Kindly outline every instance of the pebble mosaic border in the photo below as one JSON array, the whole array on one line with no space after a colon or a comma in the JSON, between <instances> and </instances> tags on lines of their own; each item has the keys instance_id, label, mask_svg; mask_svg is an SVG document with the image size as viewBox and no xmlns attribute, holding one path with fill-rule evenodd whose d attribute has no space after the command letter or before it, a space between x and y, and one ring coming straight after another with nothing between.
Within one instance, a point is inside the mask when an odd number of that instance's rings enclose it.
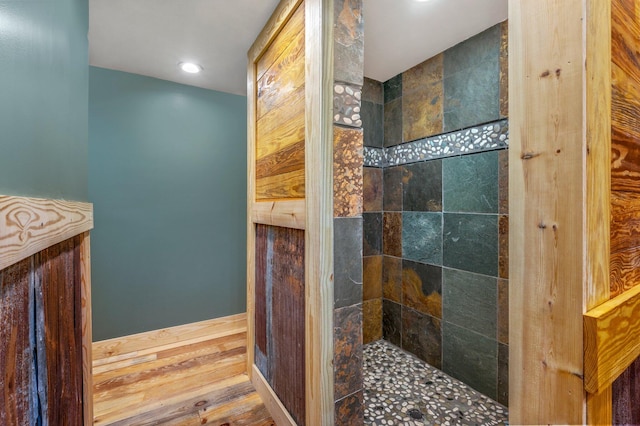
<instances>
[{"instance_id":1,"label":"pebble mosaic border","mask_svg":"<svg viewBox=\"0 0 640 426\"><path fill-rule=\"evenodd\" d=\"M361 112L362 87L357 85L342 83L334 83L333 99L334 121L335 124L343 125L353 127L362 127Z\"/></svg>"},{"instance_id":2,"label":"pebble mosaic border","mask_svg":"<svg viewBox=\"0 0 640 426\"><path fill-rule=\"evenodd\" d=\"M364 425L384 425L508 425L508 413L505 407L473 389L384 340L380 340L364 346Z\"/></svg>"},{"instance_id":3,"label":"pebble mosaic border","mask_svg":"<svg viewBox=\"0 0 640 426\"><path fill-rule=\"evenodd\" d=\"M508 119L498 121L453 132L434 136L403 144L381 149L380 148L364 147L364 167L385 167L402 165L422 161L485 151L508 148L509 142L509 134Z\"/></svg>"}]
</instances>

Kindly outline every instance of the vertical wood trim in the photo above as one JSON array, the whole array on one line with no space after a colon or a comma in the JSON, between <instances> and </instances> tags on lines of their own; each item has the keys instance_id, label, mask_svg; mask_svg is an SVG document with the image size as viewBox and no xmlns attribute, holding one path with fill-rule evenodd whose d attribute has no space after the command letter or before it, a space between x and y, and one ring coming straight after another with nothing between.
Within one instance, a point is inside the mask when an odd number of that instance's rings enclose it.
<instances>
[{"instance_id":1,"label":"vertical wood trim","mask_svg":"<svg viewBox=\"0 0 640 426\"><path fill-rule=\"evenodd\" d=\"M510 263L510 424L583 424L586 419L586 398L583 386L582 319L586 269L587 242L584 234L586 226L586 152L585 57L586 7L585 0L545 0L529 1L509 0L509 71L510 139L509 159Z\"/></svg>"},{"instance_id":2,"label":"vertical wood trim","mask_svg":"<svg viewBox=\"0 0 640 426\"><path fill-rule=\"evenodd\" d=\"M612 89L611 58L611 1L587 0L586 5L586 133L587 140L586 219L585 235L587 239L586 266L586 286L583 299L583 308L585 312L610 299L610 220L611 200L611 103ZM592 425L609 424L612 420L612 390L610 386L598 394L587 394L587 423Z\"/></svg>"},{"instance_id":3,"label":"vertical wood trim","mask_svg":"<svg viewBox=\"0 0 640 426\"><path fill-rule=\"evenodd\" d=\"M333 145L332 122L333 44L333 0L305 0L306 90L306 146L305 150L306 172L306 200L307 204L305 241L306 305L306 425L333 425L333 420L333 272Z\"/></svg>"},{"instance_id":4,"label":"vertical wood trim","mask_svg":"<svg viewBox=\"0 0 640 426\"><path fill-rule=\"evenodd\" d=\"M254 365L252 368L252 383L273 419L278 426L295 426L296 423L268 383L258 368Z\"/></svg>"},{"instance_id":5,"label":"vertical wood trim","mask_svg":"<svg viewBox=\"0 0 640 426\"><path fill-rule=\"evenodd\" d=\"M247 144L247 237L247 330L247 373L250 379L253 379L253 369L255 354L255 241L255 226L252 213L255 201L255 180L256 114L256 67L254 62L256 58L249 56L248 60L247 79L247 135L248 139Z\"/></svg>"},{"instance_id":6,"label":"vertical wood trim","mask_svg":"<svg viewBox=\"0 0 640 426\"><path fill-rule=\"evenodd\" d=\"M89 425L93 424L93 387L92 356L92 313L91 290L91 267L90 234L91 233L87 232L83 234L80 250L80 265L81 307L82 358L83 368L83 410L84 424Z\"/></svg>"}]
</instances>

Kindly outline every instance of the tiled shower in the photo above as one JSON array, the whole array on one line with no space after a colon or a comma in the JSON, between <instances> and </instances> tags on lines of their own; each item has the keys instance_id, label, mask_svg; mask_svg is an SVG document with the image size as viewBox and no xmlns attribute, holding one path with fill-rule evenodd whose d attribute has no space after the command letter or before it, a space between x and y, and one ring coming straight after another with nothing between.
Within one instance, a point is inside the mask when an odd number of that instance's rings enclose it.
<instances>
[{"instance_id":1,"label":"tiled shower","mask_svg":"<svg viewBox=\"0 0 640 426\"><path fill-rule=\"evenodd\" d=\"M363 343L383 339L407 351L505 405L508 401L508 161L507 25L504 21L383 83L365 78L362 100L365 152L363 234Z\"/></svg>"}]
</instances>

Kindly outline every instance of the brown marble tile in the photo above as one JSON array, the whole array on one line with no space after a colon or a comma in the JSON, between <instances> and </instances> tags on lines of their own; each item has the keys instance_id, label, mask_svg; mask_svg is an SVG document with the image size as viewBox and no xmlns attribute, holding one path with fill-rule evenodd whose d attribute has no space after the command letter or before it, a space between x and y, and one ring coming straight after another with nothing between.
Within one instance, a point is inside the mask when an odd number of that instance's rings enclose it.
<instances>
[{"instance_id":1,"label":"brown marble tile","mask_svg":"<svg viewBox=\"0 0 640 426\"><path fill-rule=\"evenodd\" d=\"M403 73L402 90L402 109L403 141L406 142L442 133L443 125L443 55L439 54Z\"/></svg>"},{"instance_id":2,"label":"brown marble tile","mask_svg":"<svg viewBox=\"0 0 640 426\"><path fill-rule=\"evenodd\" d=\"M497 324L497 335L499 343L508 344L509 342L509 281L505 279L498 279L498 300L497 313L498 317Z\"/></svg>"},{"instance_id":3,"label":"brown marble tile","mask_svg":"<svg viewBox=\"0 0 640 426\"><path fill-rule=\"evenodd\" d=\"M381 212L383 209L383 169L368 167L363 167L363 208L364 212Z\"/></svg>"},{"instance_id":4,"label":"brown marble tile","mask_svg":"<svg viewBox=\"0 0 640 426\"><path fill-rule=\"evenodd\" d=\"M334 311L334 398L339 399L362 389L363 384L362 367L362 330L363 326L362 319L362 305L360 304L338 309Z\"/></svg>"},{"instance_id":5,"label":"brown marble tile","mask_svg":"<svg viewBox=\"0 0 640 426\"><path fill-rule=\"evenodd\" d=\"M499 80L500 100L499 102L500 108L500 117L508 117L508 63L508 21L505 21L500 24L501 35L500 54L499 66L500 70Z\"/></svg>"},{"instance_id":6,"label":"brown marble tile","mask_svg":"<svg viewBox=\"0 0 640 426\"><path fill-rule=\"evenodd\" d=\"M335 426L347 426L360 425L364 424L364 404L363 391L359 391L340 400L335 403Z\"/></svg>"},{"instance_id":7,"label":"brown marble tile","mask_svg":"<svg viewBox=\"0 0 640 426\"><path fill-rule=\"evenodd\" d=\"M363 191L363 134L362 129L343 128L338 126L334 126L334 217L352 217L362 215Z\"/></svg>"},{"instance_id":8,"label":"brown marble tile","mask_svg":"<svg viewBox=\"0 0 640 426\"><path fill-rule=\"evenodd\" d=\"M382 297L382 262L383 256L368 256L363 258L363 300L368 300Z\"/></svg>"},{"instance_id":9,"label":"brown marble tile","mask_svg":"<svg viewBox=\"0 0 640 426\"><path fill-rule=\"evenodd\" d=\"M388 256L383 256L383 281L382 285L383 289L383 298L399 303L402 303L402 259Z\"/></svg>"},{"instance_id":10,"label":"brown marble tile","mask_svg":"<svg viewBox=\"0 0 640 426\"><path fill-rule=\"evenodd\" d=\"M385 212L383 215L383 253L390 256L401 257L402 255L402 213L390 212Z\"/></svg>"},{"instance_id":11,"label":"brown marble tile","mask_svg":"<svg viewBox=\"0 0 640 426\"><path fill-rule=\"evenodd\" d=\"M364 79L363 91L362 95L364 100L378 104L384 104L383 87L383 83L376 80L370 79L366 77Z\"/></svg>"},{"instance_id":12,"label":"brown marble tile","mask_svg":"<svg viewBox=\"0 0 640 426\"><path fill-rule=\"evenodd\" d=\"M499 277L509 279L509 217L506 215L499 215L499 246L498 269Z\"/></svg>"},{"instance_id":13,"label":"brown marble tile","mask_svg":"<svg viewBox=\"0 0 640 426\"><path fill-rule=\"evenodd\" d=\"M367 300L363 302L363 343L368 343L382 339L382 298Z\"/></svg>"},{"instance_id":14,"label":"brown marble tile","mask_svg":"<svg viewBox=\"0 0 640 426\"><path fill-rule=\"evenodd\" d=\"M509 194L509 150L507 149L499 151L498 158L499 163L498 168L499 199L499 214L508 214L509 208L509 202L508 198Z\"/></svg>"},{"instance_id":15,"label":"brown marble tile","mask_svg":"<svg viewBox=\"0 0 640 426\"><path fill-rule=\"evenodd\" d=\"M412 353L436 368L442 368L442 339L441 322L439 319L426 315L403 306L402 309L402 349Z\"/></svg>"},{"instance_id":16,"label":"brown marble tile","mask_svg":"<svg viewBox=\"0 0 640 426\"><path fill-rule=\"evenodd\" d=\"M403 166L394 166L396 167L385 168L383 174L383 184L384 188L383 195L383 211L402 211L403 207Z\"/></svg>"},{"instance_id":17,"label":"brown marble tile","mask_svg":"<svg viewBox=\"0 0 640 426\"><path fill-rule=\"evenodd\" d=\"M418 311L438 318L442 318L442 267L424 264L407 260L403 260L402 269L402 280L403 304Z\"/></svg>"},{"instance_id":18,"label":"brown marble tile","mask_svg":"<svg viewBox=\"0 0 640 426\"><path fill-rule=\"evenodd\" d=\"M334 4L334 79L338 81L361 85L363 84L364 64L364 32L362 12L362 0L336 0Z\"/></svg>"}]
</instances>

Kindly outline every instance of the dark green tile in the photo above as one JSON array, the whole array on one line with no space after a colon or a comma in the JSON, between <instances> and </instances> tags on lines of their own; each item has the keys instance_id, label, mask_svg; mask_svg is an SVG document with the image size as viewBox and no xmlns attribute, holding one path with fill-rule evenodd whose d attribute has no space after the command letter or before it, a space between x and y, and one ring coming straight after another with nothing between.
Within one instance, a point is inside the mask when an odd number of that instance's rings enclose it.
<instances>
[{"instance_id":1,"label":"dark green tile","mask_svg":"<svg viewBox=\"0 0 640 426\"><path fill-rule=\"evenodd\" d=\"M383 143L385 147L393 146L402 143L402 105L401 98L385 103L384 110L384 139Z\"/></svg>"},{"instance_id":2,"label":"dark green tile","mask_svg":"<svg viewBox=\"0 0 640 426\"><path fill-rule=\"evenodd\" d=\"M497 343L495 339L491 339L471 331L444 321L442 326L443 346L443 371L448 374L460 380L482 393L493 399L497 398Z\"/></svg>"},{"instance_id":3,"label":"dark green tile","mask_svg":"<svg viewBox=\"0 0 640 426\"><path fill-rule=\"evenodd\" d=\"M363 256L382 255L382 213L362 213L363 221Z\"/></svg>"},{"instance_id":4,"label":"dark green tile","mask_svg":"<svg viewBox=\"0 0 640 426\"><path fill-rule=\"evenodd\" d=\"M403 211L442 211L442 160L434 160L411 164L404 167L403 192Z\"/></svg>"},{"instance_id":5,"label":"dark green tile","mask_svg":"<svg viewBox=\"0 0 640 426\"><path fill-rule=\"evenodd\" d=\"M364 146L383 148L384 128L384 117L382 104L377 104L367 101L362 101L361 108L362 125L364 130Z\"/></svg>"},{"instance_id":6,"label":"dark green tile","mask_svg":"<svg viewBox=\"0 0 640 426\"><path fill-rule=\"evenodd\" d=\"M479 63L487 61L494 61L497 63L500 55L501 35L500 23L460 43L444 52L444 77L447 78L458 72L471 68L476 67Z\"/></svg>"},{"instance_id":7,"label":"dark green tile","mask_svg":"<svg viewBox=\"0 0 640 426\"><path fill-rule=\"evenodd\" d=\"M402 74L399 74L383 83L383 87L384 101L385 104L396 99L400 98L402 94Z\"/></svg>"},{"instance_id":8,"label":"dark green tile","mask_svg":"<svg viewBox=\"0 0 640 426\"><path fill-rule=\"evenodd\" d=\"M401 305L383 298L383 316L382 320L383 338L393 344L400 347L401 345Z\"/></svg>"},{"instance_id":9,"label":"dark green tile","mask_svg":"<svg viewBox=\"0 0 640 426\"><path fill-rule=\"evenodd\" d=\"M442 318L442 267L412 261L404 259L402 265L402 278L403 304L422 313L431 315L438 318Z\"/></svg>"},{"instance_id":10,"label":"dark green tile","mask_svg":"<svg viewBox=\"0 0 640 426\"><path fill-rule=\"evenodd\" d=\"M424 361L437 368L441 368L442 362L442 338L441 321L438 319L403 306L402 309L402 337L401 341L403 349L415 355Z\"/></svg>"},{"instance_id":11,"label":"dark green tile","mask_svg":"<svg viewBox=\"0 0 640 426\"><path fill-rule=\"evenodd\" d=\"M403 166L397 166L395 167L385 168L383 174L383 184L384 188L383 195L383 207L384 211L402 211L403 205Z\"/></svg>"},{"instance_id":12,"label":"dark green tile","mask_svg":"<svg viewBox=\"0 0 640 426\"><path fill-rule=\"evenodd\" d=\"M442 289L443 299L443 320L476 332L489 338L496 339L497 307L497 278L444 268Z\"/></svg>"},{"instance_id":13,"label":"dark green tile","mask_svg":"<svg viewBox=\"0 0 640 426\"><path fill-rule=\"evenodd\" d=\"M403 258L429 264L438 265L442 265L443 256L442 245L442 213L420 212L403 212L402 242L402 248Z\"/></svg>"},{"instance_id":14,"label":"dark green tile","mask_svg":"<svg viewBox=\"0 0 640 426\"><path fill-rule=\"evenodd\" d=\"M362 218L336 218L334 221L334 307L337 308L356 304L362 302L362 276L363 272L362 267L362 243L363 239L362 222Z\"/></svg>"},{"instance_id":15,"label":"dark green tile","mask_svg":"<svg viewBox=\"0 0 640 426\"><path fill-rule=\"evenodd\" d=\"M498 276L498 215L460 214L444 213L443 250L443 265L449 267L492 276Z\"/></svg>"},{"instance_id":16,"label":"dark green tile","mask_svg":"<svg viewBox=\"0 0 640 426\"><path fill-rule=\"evenodd\" d=\"M442 160L442 187L443 211L449 212L498 213L498 155L496 151L481 153L449 158Z\"/></svg>"},{"instance_id":17,"label":"dark green tile","mask_svg":"<svg viewBox=\"0 0 640 426\"><path fill-rule=\"evenodd\" d=\"M444 79L444 131L448 132L472 126L499 119L499 70L498 59L479 63L473 67L456 73Z\"/></svg>"},{"instance_id":18,"label":"dark green tile","mask_svg":"<svg viewBox=\"0 0 640 426\"><path fill-rule=\"evenodd\" d=\"M363 86L362 99L366 101L372 102L378 104L384 104L383 89L383 83L376 80L365 77Z\"/></svg>"},{"instance_id":19,"label":"dark green tile","mask_svg":"<svg viewBox=\"0 0 640 426\"><path fill-rule=\"evenodd\" d=\"M507 345L499 344L498 347L498 376L497 401L502 404L508 407L509 399L509 349Z\"/></svg>"}]
</instances>

